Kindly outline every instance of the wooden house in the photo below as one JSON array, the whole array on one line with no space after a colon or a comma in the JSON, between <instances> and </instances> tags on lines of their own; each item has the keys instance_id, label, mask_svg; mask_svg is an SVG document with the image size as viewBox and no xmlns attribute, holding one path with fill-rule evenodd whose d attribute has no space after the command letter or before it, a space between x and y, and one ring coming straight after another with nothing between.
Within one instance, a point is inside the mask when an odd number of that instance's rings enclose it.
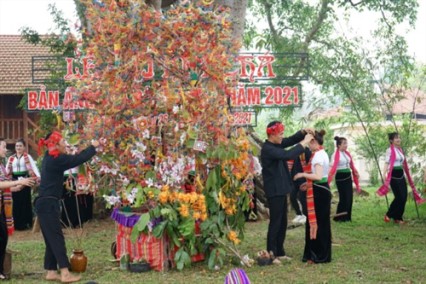
<instances>
[{"instance_id":1,"label":"wooden house","mask_svg":"<svg viewBox=\"0 0 426 284\"><path fill-rule=\"evenodd\" d=\"M0 137L5 138L8 144L8 148L13 149L13 145L17 139L22 138L26 141L28 151L36 152L39 135L39 128L37 124L37 113L29 113L17 107L24 95L26 96L25 90L39 88L39 84L32 84L32 57L35 56L51 55L48 48L40 45L35 45L25 42L20 35L0 35Z\"/></svg>"}]
</instances>

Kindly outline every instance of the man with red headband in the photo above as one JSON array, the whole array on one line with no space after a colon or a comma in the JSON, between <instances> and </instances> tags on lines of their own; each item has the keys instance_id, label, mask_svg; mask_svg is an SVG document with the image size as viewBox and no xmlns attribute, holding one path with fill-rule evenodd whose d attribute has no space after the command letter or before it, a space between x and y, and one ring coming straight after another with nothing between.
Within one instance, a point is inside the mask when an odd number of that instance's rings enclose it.
<instances>
[{"instance_id":1,"label":"man with red headband","mask_svg":"<svg viewBox=\"0 0 426 284\"><path fill-rule=\"evenodd\" d=\"M41 181L39 191L39 195L36 199L35 204L36 211L46 246L44 261L44 267L47 271L46 280L57 280L63 283L68 283L75 282L80 280L80 276L72 275L69 271L69 262L66 250L65 242L60 221L60 199L62 198L63 182L63 175L64 171L75 167L87 161L95 155L96 151L95 147L99 146L99 141L92 141L92 145L76 155L66 155L66 143L60 132L55 131L39 141L39 147L48 146L42 162ZM57 271L59 266L60 274Z\"/></svg>"},{"instance_id":2,"label":"man with red headband","mask_svg":"<svg viewBox=\"0 0 426 284\"><path fill-rule=\"evenodd\" d=\"M267 251L273 253L276 258L273 263L280 263L280 260L290 260L291 258L286 255L284 248L284 244L287 226L287 194L291 192L292 186L291 178L286 161L296 159L299 155L303 153L305 148L314 137L307 132L313 132L310 130L302 130L287 138L283 138L284 130L284 125L278 121L274 121L269 123L266 130L268 138L263 145L261 151L262 174L264 186L264 191L268 201L270 214L270 219L267 236ZM300 143L290 150L284 150L284 148Z\"/></svg>"}]
</instances>

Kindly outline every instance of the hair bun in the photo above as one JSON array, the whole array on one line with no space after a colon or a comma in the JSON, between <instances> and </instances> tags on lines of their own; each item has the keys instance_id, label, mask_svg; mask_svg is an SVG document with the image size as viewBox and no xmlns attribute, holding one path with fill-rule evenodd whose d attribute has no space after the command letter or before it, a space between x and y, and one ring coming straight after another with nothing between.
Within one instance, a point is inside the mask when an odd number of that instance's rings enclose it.
<instances>
[{"instance_id":1,"label":"hair bun","mask_svg":"<svg viewBox=\"0 0 426 284\"><path fill-rule=\"evenodd\" d=\"M340 137L339 136L335 136L334 139L334 140L338 141Z\"/></svg>"},{"instance_id":2,"label":"hair bun","mask_svg":"<svg viewBox=\"0 0 426 284\"><path fill-rule=\"evenodd\" d=\"M322 130L319 131L319 133L322 137L323 136L326 134L326 131L322 129Z\"/></svg>"}]
</instances>

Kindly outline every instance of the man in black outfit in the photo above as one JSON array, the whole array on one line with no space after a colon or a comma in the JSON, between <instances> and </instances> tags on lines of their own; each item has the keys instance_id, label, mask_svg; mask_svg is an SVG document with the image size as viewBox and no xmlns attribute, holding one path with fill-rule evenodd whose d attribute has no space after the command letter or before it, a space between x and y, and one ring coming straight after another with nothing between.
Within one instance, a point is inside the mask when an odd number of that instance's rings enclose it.
<instances>
[{"instance_id":1,"label":"man in black outfit","mask_svg":"<svg viewBox=\"0 0 426 284\"><path fill-rule=\"evenodd\" d=\"M59 132L54 131L41 141L42 145L48 146L48 150L45 154L42 162L41 181L39 191L39 195L36 199L35 204L36 211L46 246L44 261L44 267L47 271L46 280L58 280L64 283L68 283L75 282L80 280L80 276L72 275L69 271L69 262L66 250L65 242L60 221L60 199L62 198L63 182L63 175L64 171L77 166L87 161L95 155L96 151L95 147L99 146L99 141L92 141L92 145L87 148L77 155L66 155L66 143ZM60 270L60 276L57 271L58 266Z\"/></svg>"},{"instance_id":2,"label":"man in black outfit","mask_svg":"<svg viewBox=\"0 0 426 284\"><path fill-rule=\"evenodd\" d=\"M306 130L299 131L293 135L287 138L283 138L284 131L284 127L280 121L273 121L267 125L267 132L268 138L263 145L261 151L262 174L265 194L267 198L270 212L270 219L267 236L267 251L273 253L276 258L275 263L280 260L287 260L291 259L285 253L284 246L287 224L287 194L291 192L292 186L291 178L286 161L297 158L297 156L303 153L304 149L313 138L312 134L308 134ZM300 142L300 144L287 151L283 149L296 144Z\"/></svg>"}]
</instances>

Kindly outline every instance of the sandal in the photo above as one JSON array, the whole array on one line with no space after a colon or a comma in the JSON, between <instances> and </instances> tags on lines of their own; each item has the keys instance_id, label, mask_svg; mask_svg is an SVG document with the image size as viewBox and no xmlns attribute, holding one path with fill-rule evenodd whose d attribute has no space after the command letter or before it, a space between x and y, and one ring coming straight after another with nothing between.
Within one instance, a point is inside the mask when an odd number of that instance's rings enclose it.
<instances>
[{"instance_id":1,"label":"sandal","mask_svg":"<svg viewBox=\"0 0 426 284\"><path fill-rule=\"evenodd\" d=\"M0 273L0 281L3 280L7 280L7 277L2 273Z\"/></svg>"}]
</instances>

